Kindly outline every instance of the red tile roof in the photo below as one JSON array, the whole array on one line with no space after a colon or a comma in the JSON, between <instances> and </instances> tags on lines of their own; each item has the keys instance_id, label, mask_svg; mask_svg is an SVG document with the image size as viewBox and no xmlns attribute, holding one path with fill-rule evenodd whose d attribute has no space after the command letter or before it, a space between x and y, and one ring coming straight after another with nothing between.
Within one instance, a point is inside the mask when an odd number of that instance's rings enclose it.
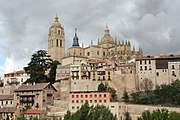
<instances>
[{"instance_id":1,"label":"red tile roof","mask_svg":"<svg viewBox=\"0 0 180 120\"><path fill-rule=\"evenodd\" d=\"M23 113L25 114L41 114L46 113L46 111L40 110L28 110Z\"/></svg>"}]
</instances>

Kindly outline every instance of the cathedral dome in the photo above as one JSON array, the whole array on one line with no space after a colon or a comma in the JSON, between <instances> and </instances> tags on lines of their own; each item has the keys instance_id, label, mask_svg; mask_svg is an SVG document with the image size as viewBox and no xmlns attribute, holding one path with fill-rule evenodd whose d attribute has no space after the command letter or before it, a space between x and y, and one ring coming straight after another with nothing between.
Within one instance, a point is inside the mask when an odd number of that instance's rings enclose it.
<instances>
[{"instance_id":1,"label":"cathedral dome","mask_svg":"<svg viewBox=\"0 0 180 120\"><path fill-rule=\"evenodd\" d=\"M51 28L61 28L61 25L58 20L58 17L56 15L54 22L52 24Z\"/></svg>"}]
</instances>

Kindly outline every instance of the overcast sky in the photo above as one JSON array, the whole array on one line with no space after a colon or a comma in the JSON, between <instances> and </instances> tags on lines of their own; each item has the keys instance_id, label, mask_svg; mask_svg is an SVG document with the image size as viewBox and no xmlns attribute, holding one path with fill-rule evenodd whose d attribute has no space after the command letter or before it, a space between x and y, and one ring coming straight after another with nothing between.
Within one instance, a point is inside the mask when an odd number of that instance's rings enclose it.
<instances>
[{"instance_id":1,"label":"overcast sky","mask_svg":"<svg viewBox=\"0 0 180 120\"><path fill-rule=\"evenodd\" d=\"M106 24L108 24L112 38L116 37L119 41L126 40L130 40L137 49L140 45L143 49L144 55L176 54L180 54L180 14L180 0L0 0L0 74L1 78L4 73L22 69L24 65L25 67L29 61L31 56L36 50L43 49L47 50L47 40L49 28L54 20L56 13L62 26L64 26L66 39L66 49L72 44L72 39L74 35L74 28L78 27L78 35L80 42L85 44L85 46L89 46L91 39L95 44L98 38L101 39L104 33L104 28Z\"/></svg>"}]
</instances>

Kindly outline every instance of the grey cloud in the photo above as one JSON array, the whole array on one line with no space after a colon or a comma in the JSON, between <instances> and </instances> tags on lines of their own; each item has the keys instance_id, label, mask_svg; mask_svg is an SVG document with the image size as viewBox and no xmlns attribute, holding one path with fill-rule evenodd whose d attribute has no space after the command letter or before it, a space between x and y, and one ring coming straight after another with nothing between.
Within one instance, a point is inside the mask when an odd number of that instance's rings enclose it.
<instances>
[{"instance_id":1,"label":"grey cloud","mask_svg":"<svg viewBox=\"0 0 180 120\"><path fill-rule=\"evenodd\" d=\"M99 0L95 1L83 0L60 0L62 1L55 0L33 0L29 1L19 0L17 1L11 0L7 1L2 1L0 7L0 21L3 32L0 33L0 45L1 57L10 57L15 60L18 59L25 58L29 59L31 55L35 50L42 49L47 49L47 40L48 30L52 23L54 19L55 14L57 13L59 17L60 22L65 29L66 39L66 49L72 44L72 39L74 35L74 28L77 27L78 29L78 35L80 39L80 43L84 43L87 47L91 40L97 43L97 39L102 37L104 33L103 32L106 22L109 26L112 37L116 37L120 40L124 40L128 39L134 43L137 48L140 44L143 49L145 54L150 54L154 55L163 54L175 53L179 54L179 30L180 32L179 23L179 0L173 0L173 4L171 0L110 0ZM9 48L10 44L13 46Z\"/></svg>"}]
</instances>

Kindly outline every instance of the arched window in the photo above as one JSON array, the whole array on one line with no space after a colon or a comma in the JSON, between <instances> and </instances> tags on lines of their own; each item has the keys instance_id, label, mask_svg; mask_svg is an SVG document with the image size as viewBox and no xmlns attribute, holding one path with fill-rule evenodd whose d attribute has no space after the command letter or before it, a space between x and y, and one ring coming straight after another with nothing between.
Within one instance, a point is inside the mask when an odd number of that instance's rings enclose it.
<instances>
[{"instance_id":1,"label":"arched window","mask_svg":"<svg viewBox=\"0 0 180 120\"><path fill-rule=\"evenodd\" d=\"M57 48L58 46L59 43L57 42L59 42L57 38L56 43Z\"/></svg>"},{"instance_id":2,"label":"arched window","mask_svg":"<svg viewBox=\"0 0 180 120\"><path fill-rule=\"evenodd\" d=\"M90 56L90 52L87 52L87 56Z\"/></svg>"},{"instance_id":3,"label":"arched window","mask_svg":"<svg viewBox=\"0 0 180 120\"><path fill-rule=\"evenodd\" d=\"M60 47L62 47L62 40L60 40Z\"/></svg>"},{"instance_id":4,"label":"arched window","mask_svg":"<svg viewBox=\"0 0 180 120\"><path fill-rule=\"evenodd\" d=\"M58 35L60 35L60 30L58 30Z\"/></svg>"},{"instance_id":5,"label":"arched window","mask_svg":"<svg viewBox=\"0 0 180 120\"><path fill-rule=\"evenodd\" d=\"M105 56L105 52L103 52L103 56Z\"/></svg>"},{"instance_id":6,"label":"arched window","mask_svg":"<svg viewBox=\"0 0 180 120\"><path fill-rule=\"evenodd\" d=\"M97 51L97 55L99 55L99 51Z\"/></svg>"}]
</instances>

